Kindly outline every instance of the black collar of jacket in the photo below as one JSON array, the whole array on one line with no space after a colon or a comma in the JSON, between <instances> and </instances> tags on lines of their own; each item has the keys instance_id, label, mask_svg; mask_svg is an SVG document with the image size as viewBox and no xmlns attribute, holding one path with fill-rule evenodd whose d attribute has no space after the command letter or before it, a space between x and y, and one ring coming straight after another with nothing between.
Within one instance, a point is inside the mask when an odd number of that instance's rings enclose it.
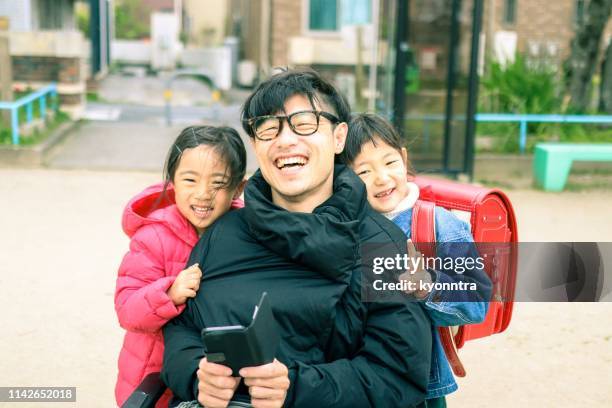
<instances>
[{"instance_id":1,"label":"black collar of jacket","mask_svg":"<svg viewBox=\"0 0 612 408\"><path fill-rule=\"evenodd\" d=\"M333 195L310 213L290 212L276 205L272 202L270 185L266 182L259 170L250 178L245 190L245 204L244 213L249 228L254 237L263 245L279 255L314 270L330 279L348 284L359 255L359 225L365 216L368 207L365 186L356 174L344 165L335 165L334 170Z\"/></svg>"}]
</instances>

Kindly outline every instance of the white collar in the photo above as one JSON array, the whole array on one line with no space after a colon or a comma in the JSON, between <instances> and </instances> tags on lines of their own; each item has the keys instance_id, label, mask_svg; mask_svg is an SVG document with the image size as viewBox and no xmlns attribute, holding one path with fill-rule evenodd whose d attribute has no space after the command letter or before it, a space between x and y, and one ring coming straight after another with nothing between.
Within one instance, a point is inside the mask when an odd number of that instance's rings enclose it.
<instances>
[{"instance_id":1,"label":"white collar","mask_svg":"<svg viewBox=\"0 0 612 408\"><path fill-rule=\"evenodd\" d=\"M391 220L401 213L407 210L412 208L419 197L420 192L418 185L412 182L407 182L408 193L406 197L391 211L386 213L382 213L385 217Z\"/></svg>"}]
</instances>

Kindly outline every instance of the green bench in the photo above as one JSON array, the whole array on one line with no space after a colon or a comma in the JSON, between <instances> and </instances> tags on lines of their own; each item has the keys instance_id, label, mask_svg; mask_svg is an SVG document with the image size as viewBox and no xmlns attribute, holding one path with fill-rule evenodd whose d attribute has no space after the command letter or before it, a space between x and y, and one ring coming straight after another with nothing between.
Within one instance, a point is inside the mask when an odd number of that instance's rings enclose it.
<instances>
[{"instance_id":1,"label":"green bench","mask_svg":"<svg viewBox=\"0 0 612 408\"><path fill-rule=\"evenodd\" d=\"M587 144L565 143L540 143L536 145L533 166L534 173L536 184L546 191L562 191L565 185L573 161L612 161L612 144Z\"/></svg>"}]
</instances>

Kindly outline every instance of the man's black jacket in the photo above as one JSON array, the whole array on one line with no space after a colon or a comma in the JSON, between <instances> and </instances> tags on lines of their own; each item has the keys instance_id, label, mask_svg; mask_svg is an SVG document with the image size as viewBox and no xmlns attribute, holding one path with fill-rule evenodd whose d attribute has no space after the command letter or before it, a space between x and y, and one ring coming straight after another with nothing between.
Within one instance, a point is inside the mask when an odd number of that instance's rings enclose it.
<instances>
[{"instance_id":1,"label":"man's black jacket","mask_svg":"<svg viewBox=\"0 0 612 408\"><path fill-rule=\"evenodd\" d=\"M368 206L364 183L346 167L337 165L334 171L334 194L311 213L288 212L272 203L270 188L259 171L249 180L245 193L246 208L227 213L203 235L192 252L188 265L199 262L204 278L196 297L188 301L185 311L164 327L165 348L162 378L181 400L197 399L197 366L205 354L200 335L201 328L250 323L254 307L264 290L268 293L281 336L277 359L288 366L291 385L284 406L305 407L408 407L424 400L429 375L431 352L431 324L418 304L405 301L366 303L361 301L362 267L360 248L365 243L395 243L398 253L405 254L406 244L403 232Z\"/></svg>"}]
</instances>

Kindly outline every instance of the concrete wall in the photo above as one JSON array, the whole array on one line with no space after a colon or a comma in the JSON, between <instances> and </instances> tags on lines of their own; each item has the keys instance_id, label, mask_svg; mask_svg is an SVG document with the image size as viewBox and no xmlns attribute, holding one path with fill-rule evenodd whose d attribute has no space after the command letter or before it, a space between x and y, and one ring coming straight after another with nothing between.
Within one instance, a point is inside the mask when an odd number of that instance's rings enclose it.
<instances>
[{"instance_id":1,"label":"concrete wall","mask_svg":"<svg viewBox=\"0 0 612 408\"><path fill-rule=\"evenodd\" d=\"M188 44L198 46L216 46L221 44L226 34L225 26L228 9L228 0L209 0L205 1L199 0L183 0L183 6L184 12L189 21L190 29L188 33Z\"/></svg>"},{"instance_id":2,"label":"concrete wall","mask_svg":"<svg viewBox=\"0 0 612 408\"><path fill-rule=\"evenodd\" d=\"M228 47L210 47L208 48L192 48L186 49L181 52L180 60L183 65L204 74L210 78L219 89L224 90L229 90L232 85L232 60L231 49Z\"/></svg>"},{"instance_id":3,"label":"concrete wall","mask_svg":"<svg viewBox=\"0 0 612 408\"><path fill-rule=\"evenodd\" d=\"M121 62L131 64L150 64L151 62L152 46L150 41L132 40L124 40L116 39L112 41L111 48L111 57L113 61Z\"/></svg>"},{"instance_id":4,"label":"concrete wall","mask_svg":"<svg viewBox=\"0 0 612 408\"><path fill-rule=\"evenodd\" d=\"M154 12L151 16L151 41L152 47L151 64L154 69L174 69L177 57L183 45L179 43L179 37L180 31L178 18L174 13L160 12Z\"/></svg>"},{"instance_id":5,"label":"concrete wall","mask_svg":"<svg viewBox=\"0 0 612 408\"><path fill-rule=\"evenodd\" d=\"M11 55L30 56L76 57L80 58L84 56L84 52L86 45L85 40L81 32L77 31L36 31L32 32L10 32L10 49Z\"/></svg>"}]
</instances>

